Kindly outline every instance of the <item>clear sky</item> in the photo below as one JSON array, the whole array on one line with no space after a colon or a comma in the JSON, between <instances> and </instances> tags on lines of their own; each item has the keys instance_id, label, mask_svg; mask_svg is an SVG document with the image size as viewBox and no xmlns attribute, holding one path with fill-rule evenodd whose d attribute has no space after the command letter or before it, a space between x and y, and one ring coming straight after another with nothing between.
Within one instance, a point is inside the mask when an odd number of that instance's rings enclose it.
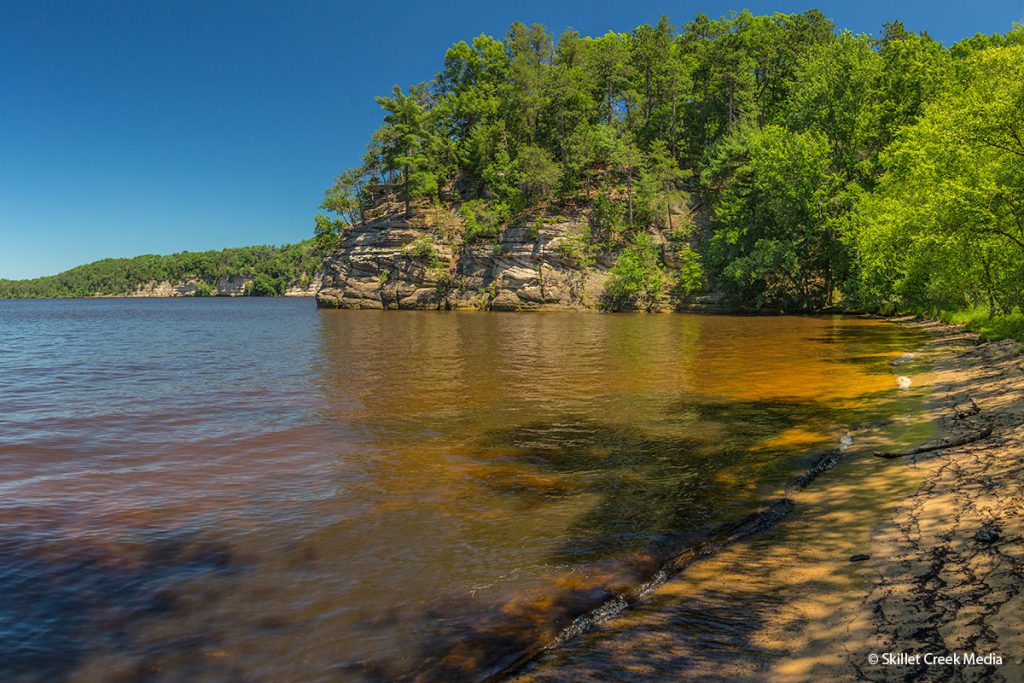
<instances>
[{"instance_id":1,"label":"clear sky","mask_svg":"<svg viewBox=\"0 0 1024 683\"><path fill-rule=\"evenodd\" d=\"M746 7L757 13L802 11L817 6L841 27L877 35L882 22L901 18L910 30L925 31L948 44L976 32L1004 32L1024 17L1024 0L986 0L966 4L949 0L902 2L874 0L822 2L590 0L583 2L489 0L415 3L398 0L301 1L133 0L0 0L0 277L19 278L50 274L97 258L295 241L308 237L323 189L340 170L359 162L367 137L381 120L373 95L433 77L446 47L484 32L500 37L514 20L543 23L556 34L571 26L587 36L627 30L666 14L679 26L700 11L717 17Z\"/></svg>"}]
</instances>

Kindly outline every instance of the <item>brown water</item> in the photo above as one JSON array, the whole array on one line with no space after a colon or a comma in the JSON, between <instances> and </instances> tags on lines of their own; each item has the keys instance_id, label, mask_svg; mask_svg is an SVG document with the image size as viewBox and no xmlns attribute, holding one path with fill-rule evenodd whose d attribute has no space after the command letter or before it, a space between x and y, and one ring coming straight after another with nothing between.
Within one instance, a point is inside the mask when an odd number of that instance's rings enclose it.
<instances>
[{"instance_id":1,"label":"brown water","mask_svg":"<svg viewBox=\"0 0 1024 683\"><path fill-rule=\"evenodd\" d=\"M310 681L475 678L498 669L533 644L553 637L574 618L651 576L662 562L721 523L741 518L806 469L817 453L834 447L843 427L920 410L922 390L897 391L891 359L915 348L920 339L896 325L857 319L788 317L317 311L310 300L152 300L0 301L0 680Z\"/></svg>"}]
</instances>

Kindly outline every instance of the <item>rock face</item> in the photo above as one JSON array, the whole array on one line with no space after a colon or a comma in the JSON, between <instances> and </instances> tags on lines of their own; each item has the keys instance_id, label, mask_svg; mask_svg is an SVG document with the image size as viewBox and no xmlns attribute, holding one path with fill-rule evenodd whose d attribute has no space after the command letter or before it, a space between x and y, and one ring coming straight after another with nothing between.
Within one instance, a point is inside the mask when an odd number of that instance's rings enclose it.
<instances>
[{"instance_id":1,"label":"rock face","mask_svg":"<svg viewBox=\"0 0 1024 683\"><path fill-rule=\"evenodd\" d=\"M236 276L232 277L222 277L217 279L214 287L215 295L220 296L244 296L246 287L251 285L252 281L252 277L245 277Z\"/></svg>"},{"instance_id":2,"label":"rock face","mask_svg":"<svg viewBox=\"0 0 1024 683\"><path fill-rule=\"evenodd\" d=\"M314 277L309 286L304 288L298 283L292 285L285 289L283 295L290 297L296 296L299 297L314 297L322 285L322 273L318 272Z\"/></svg>"},{"instance_id":3,"label":"rock face","mask_svg":"<svg viewBox=\"0 0 1024 683\"><path fill-rule=\"evenodd\" d=\"M196 296L202 285L204 289L209 286L194 277L180 282L154 281L139 287L126 296L134 298L183 297ZM225 296L230 297L247 296L254 278L247 276L219 277L204 295L211 296ZM284 296L315 296L322 285L322 273L317 272L308 286L303 288L299 283L294 283L283 292Z\"/></svg>"},{"instance_id":4,"label":"rock face","mask_svg":"<svg viewBox=\"0 0 1024 683\"><path fill-rule=\"evenodd\" d=\"M173 283L168 281L150 282L143 286L142 285L126 296L134 298L171 297L176 297L195 296L198 286L199 281L194 279L190 279L183 282Z\"/></svg>"},{"instance_id":5,"label":"rock face","mask_svg":"<svg viewBox=\"0 0 1024 683\"><path fill-rule=\"evenodd\" d=\"M494 240L453 247L439 238L439 231L415 219L408 221L391 217L352 228L346 235L338 251L325 262L322 288L315 294L321 307L388 309L473 309L503 311L551 308L596 308L601 303L611 261L582 265L565 247L584 226L574 221L508 227Z\"/></svg>"}]
</instances>

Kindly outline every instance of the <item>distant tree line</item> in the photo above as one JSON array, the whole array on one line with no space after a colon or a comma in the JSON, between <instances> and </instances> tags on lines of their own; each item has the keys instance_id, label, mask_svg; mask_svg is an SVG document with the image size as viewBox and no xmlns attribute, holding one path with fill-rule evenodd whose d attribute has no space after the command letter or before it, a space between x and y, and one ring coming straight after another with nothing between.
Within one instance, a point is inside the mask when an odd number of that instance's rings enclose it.
<instances>
[{"instance_id":1,"label":"distant tree line","mask_svg":"<svg viewBox=\"0 0 1024 683\"><path fill-rule=\"evenodd\" d=\"M314 238L319 250L330 251L344 231L389 200L407 214L425 206L443 206L457 215L464 228L463 243L494 238L505 226L525 218L574 212L588 216L588 228L570 247L583 258L612 249L624 259L612 292L623 297L653 297L668 287L711 289L750 307L812 312L835 305L885 311L985 306L992 313L1011 314L1024 306L1024 28L1016 24L1006 35L977 35L947 48L924 33L911 33L899 22L884 24L879 38L839 31L821 12L756 16L746 11L716 21L702 14L678 28L666 18L630 32L585 38L570 29L556 40L543 26L514 23L502 41L486 35L450 47L434 80L378 98L385 120L370 140L361 166L342 173L326 193ZM684 265L679 282L656 277L666 248ZM650 243L655 230L668 239Z\"/></svg>"},{"instance_id":2,"label":"distant tree line","mask_svg":"<svg viewBox=\"0 0 1024 683\"><path fill-rule=\"evenodd\" d=\"M286 288L293 285L308 287L321 264L322 255L317 252L311 239L300 243L280 246L255 246L198 252L182 252L167 256L145 255L132 258L110 258L79 266L55 275L25 280L0 280L0 298L68 297L102 295L125 295L156 281L177 283L192 279L199 281L196 295L211 295L219 278L248 277L254 279L245 293L257 296L271 296L283 294Z\"/></svg>"}]
</instances>

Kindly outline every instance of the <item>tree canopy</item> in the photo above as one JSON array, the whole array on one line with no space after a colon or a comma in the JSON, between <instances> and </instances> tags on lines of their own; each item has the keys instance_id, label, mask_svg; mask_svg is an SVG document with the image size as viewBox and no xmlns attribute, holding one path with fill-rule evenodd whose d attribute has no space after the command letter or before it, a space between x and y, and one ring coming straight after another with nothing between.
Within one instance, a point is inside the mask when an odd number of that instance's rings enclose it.
<instances>
[{"instance_id":1,"label":"tree canopy","mask_svg":"<svg viewBox=\"0 0 1024 683\"><path fill-rule=\"evenodd\" d=\"M1017 25L1003 35L976 35L949 48L896 22L883 25L878 38L839 30L818 10L758 17L746 11L717 19L701 14L679 27L665 17L629 32L587 38L569 30L556 38L541 25L513 24L502 40L483 35L448 48L435 78L377 99L385 114L359 167L344 172L328 190L315 228L320 249L330 250L344 230L381 210L383 196L408 216L417 206L446 205L466 223L465 240L490 239L513 222L548 215L584 215L590 224L577 251L618 253L617 294L643 306L659 296L651 288L671 285L661 266L684 253L689 264L687 292L699 286L729 295L739 305L807 312L837 305L875 310L983 305L1002 313L1021 309L1024 257L1024 29Z\"/></svg>"}]
</instances>

